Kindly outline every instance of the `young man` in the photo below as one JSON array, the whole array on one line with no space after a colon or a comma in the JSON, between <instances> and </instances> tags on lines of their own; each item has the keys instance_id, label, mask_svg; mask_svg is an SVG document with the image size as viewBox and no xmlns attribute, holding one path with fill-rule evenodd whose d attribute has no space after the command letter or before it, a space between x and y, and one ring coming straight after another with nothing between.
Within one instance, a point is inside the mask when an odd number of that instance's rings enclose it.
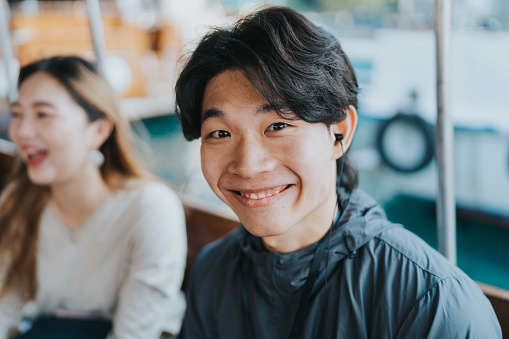
<instances>
[{"instance_id":1,"label":"young man","mask_svg":"<svg viewBox=\"0 0 509 339\"><path fill-rule=\"evenodd\" d=\"M238 215L243 227L205 249L195 261L188 290L188 307L181 333L182 338L501 338L501 331L491 305L473 281L420 239L400 226L388 221L381 207L366 194L357 189L357 173L345 158L357 126L357 82L352 66L335 38L294 11L283 7L270 7L243 18L232 29L218 29L205 36L188 61L177 82L177 107L186 139L202 138L201 152L203 173L210 187Z\"/></svg>"}]
</instances>

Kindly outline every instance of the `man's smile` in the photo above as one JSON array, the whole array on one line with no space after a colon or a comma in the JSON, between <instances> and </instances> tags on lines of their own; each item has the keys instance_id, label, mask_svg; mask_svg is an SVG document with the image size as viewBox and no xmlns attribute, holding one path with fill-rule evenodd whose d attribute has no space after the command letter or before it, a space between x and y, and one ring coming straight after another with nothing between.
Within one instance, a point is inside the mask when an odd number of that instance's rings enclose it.
<instances>
[{"instance_id":1,"label":"man's smile","mask_svg":"<svg viewBox=\"0 0 509 339\"><path fill-rule=\"evenodd\" d=\"M275 187L268 189L239 191L235 190L231 190L231 191L240 196L244 197L248 199L253 199L255 200L267 198L278 195L279 194L289 188L292 185L283 185Z\"/></svg>"}]
</instances>

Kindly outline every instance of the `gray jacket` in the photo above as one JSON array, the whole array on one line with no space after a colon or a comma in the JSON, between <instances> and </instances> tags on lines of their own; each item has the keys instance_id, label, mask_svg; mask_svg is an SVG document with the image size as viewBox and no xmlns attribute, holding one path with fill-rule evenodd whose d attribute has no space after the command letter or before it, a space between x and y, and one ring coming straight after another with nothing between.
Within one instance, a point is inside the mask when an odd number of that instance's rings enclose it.
<instances>
[{"instance_id":1,"label":"gray jacket","mask_svg":"<svg viewBox=\"0 0 509 339\"><path fill-rule=\"evenodd\" d=\"M371 198L359 189L350 194L341 189L340 196L342 214L332 230L319 269L315 287L310 293L305 317L296 325L294 321L318 242L302 250L287 254L270 253L264 247L261 239L250 234L242 227L204 249L195 261L188 288L188 305L180 337L186 339L219 338L223 339L250 338L284 339L293 338L502 338L501 330L492 306L474 281L414 234L387 220L383 209ZM300 326L298 336L290 334L293 326Z\"/></svg>"}]
</instances>

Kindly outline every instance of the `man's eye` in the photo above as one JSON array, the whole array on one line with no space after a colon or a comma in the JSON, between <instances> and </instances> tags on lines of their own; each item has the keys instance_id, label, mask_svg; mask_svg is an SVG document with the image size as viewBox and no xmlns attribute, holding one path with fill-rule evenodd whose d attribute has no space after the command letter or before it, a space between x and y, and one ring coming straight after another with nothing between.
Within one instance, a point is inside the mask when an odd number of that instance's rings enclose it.
<instances>
[{"instance_id":1,"label":"man's eye","mask_svg":"<svg viewBox=\"0 0 509 339\"><path fill-rule=\"evenodd\" d=\"M17 118L21 117L21 113L17 112L11 111L11 118Z\"/></svg>"},{"instance_id":2,"label":"man's eye","mask_svg":"<svg viewBox=\"0 0 509 339\"><path fill-rule=\"evenodd\" d=\"M224 138L229 137L231 136L229 132L222 130L218 130L209 134L209 137L212 138Z\"/></svg>"},{"instance_id":3,"label":"man's eye","mask_svg":"<svg viewBox=\"0 0 509 339\"><path fill-rule=\"evenodd\" d=\"M281 130L289 126L289 124L285 123L278 122L280 123L275 123L271 124L268 128L269 131L276 131Z\"/></svg>"},{"instance_id":4,"label":"man's eye","mask_svg":"<svg viewBox=\"0 0 509 339\"><path fill-rule=\"evenodd\" d=\"M37 117L40 118L44 118L48 116L49 115L43 112L39 112L38 114L37 112Z\"/></svg>"}]
</instances>

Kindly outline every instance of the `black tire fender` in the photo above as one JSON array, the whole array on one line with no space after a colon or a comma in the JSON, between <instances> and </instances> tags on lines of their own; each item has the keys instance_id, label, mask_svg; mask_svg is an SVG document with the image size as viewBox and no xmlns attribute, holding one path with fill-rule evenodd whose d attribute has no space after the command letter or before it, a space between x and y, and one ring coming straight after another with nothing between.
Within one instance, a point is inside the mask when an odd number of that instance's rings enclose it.
<instances>
[{"instance_id":1,"label":"black tire fender","mask_svg":"<svg viewBox=\"0 0 509 339\"><path fill-rule=\"evenodd\" d=\"M382 160L385 164L394 170L403 173L412 173L420 170L430 163L434 154L434 135L432 126L420 117L414 114L409 114L399 113L387 120L380 126L376 139L378 150ZM387 136L391 129L398 125L408 125L413 131L421 134L419 138L422 138L424 150L421 150L421 155L417 160L410 164L406 164L399 162L391 155L390 147L387 143ZM400 140L400 142L404 142L406 140Z\"/></svg>"}]
</instances>

